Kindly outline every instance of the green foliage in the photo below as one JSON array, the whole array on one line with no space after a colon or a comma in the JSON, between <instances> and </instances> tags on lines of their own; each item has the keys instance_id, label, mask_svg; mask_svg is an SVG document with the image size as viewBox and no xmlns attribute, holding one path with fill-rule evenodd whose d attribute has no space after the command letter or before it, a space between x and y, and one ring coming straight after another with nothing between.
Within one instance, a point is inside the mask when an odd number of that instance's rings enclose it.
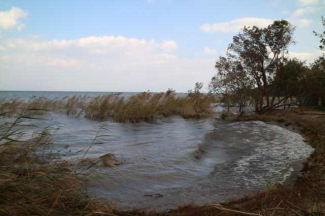
<instances>
[{"instance_id":1,"label":"green foliage","mask_svg":"<svg viewBox=\"0 0 325 216\"><path fill-rule=\"evenodd\" d=\"M294 43L292 37L294 30L290 23L284 20L280 20L273 23L266 28L250 27L246 27L239 33L233 37L233 41L229 46L226 57L220 57L216 63L217 74L212 79L210 86L211 92L222 94L225 102L229 104L236 103L240 105L253 100L255 104L255 111L259 113L264 113L285 104L317 106L320 100L323 106L325 103L325 56L320 57L313 62L309 67L303 62L297 59L288 59L284 56L288 51L289 45ZM321 34L314 33L321 38L321 48L324 49L324 37L325 33ZM325 27L325 22L323 18L323 24Z\"/></svg>"},{"instance_id":2,"label":"green foliage","mask_svg":"<svg viewBox=\"0 0 325 216\"><path fill-rule=\"evenodd\" d=\"M286 61L281 64L276 72L276 74L273 81L272 80L271 86L273 93L277 95L278 96L285 97L283 96L292 97L300 97L302 92L303 91L304 91L303 85L303 81L306 74L309 73L309 69L305 64L305 63L297 59L291 59L287 61Z\"/></svg>"},{"instance_id":3,"label":"green foliage","mask_svg":"<svg viewBox=\"0 0 325 216\"><path fill-rule=\"evenodd\" d=\"M274 106L274 99L270 100L270 96L271 94L269 86L274 78L277 68L284 60L284 56L290 44L294 43L292 37L294 29L288 21L283 20L279 20L265 28L260 28L255 26L251 27L246 27L239 33L233 37L233 42L228 46L227 57L220 57L215 66L218 72L212 79L210 86L214 92L221 92L228 97L236 98L241 102L245 101L248 97L252 97L255 102L256 111L261 112Z\"/></svg>"}]
</instances>

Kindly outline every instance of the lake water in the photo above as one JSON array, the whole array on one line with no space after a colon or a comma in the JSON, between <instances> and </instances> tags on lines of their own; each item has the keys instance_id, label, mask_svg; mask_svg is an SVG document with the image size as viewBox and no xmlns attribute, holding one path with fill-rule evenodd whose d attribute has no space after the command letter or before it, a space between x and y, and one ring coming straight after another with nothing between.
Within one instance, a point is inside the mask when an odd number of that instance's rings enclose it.
<instances>
[{"instance_id":1,"label":"lake water","mask_svg":"<svg viewBox=\"0 0 325 216\"><path fill-rule=\"evenodd\" d=\"M133 95L140 93L141 92L75 92L45 91L0 91L0 101L4 101L11 100L19 99L23 101L27 101L32 99L35 98L46 98L51 100L58 99L62 99L65 97L69 97L81 95L83 96L85 95L90 97L94 97L108 94L119 93L126 98L128 98ZM182 96L186 95L186 93L177 93L178 96Z\"/></svg>"},{"instance_id":2,"label":"lake water","mask_svg":"<svg viewBox=\"0 0 325 216\"><path fill-rule=\"evenodd\" d=\"M82 118L74 118L61 114L47 113L42 120L38 120L36 124L43 128L49 125L60 129L51 135L54 143L49 150L59 154L62 159L73 159L80 158L97 133L108 135L99 139L101 143L93 146L87 155L88 158L97 158L108 153L113 153L117 158L125 163L114 168L103 168L98 170L100 177L87 182L87 187L90 194L107 199L121 209L140 208L162 210L174 208L181 205L194 204L209 204L240 197L244 194L251 193L265 189L269 183L282 182L293 172L293 166L303 160L310 155L313 149L305 143L301 135L274 125L270 125L260 121L246 122L224 122L212 119L188 120L178 117L159 119L152 123L117 123L109 121L95 121ZM50 93L37 93L36 97L44 94L47 98L76 94L74 93L55 93L55 96ZM4 94L0 92L1 97L8 99L13 95L22 98L27 97L25 92L23 96L16 92ZM32 128L26 128L25 139L29 139L33 132ZM35 96L29 92L29 97ZM9 119L1 119L0 121L6 121ZM104 127L109 130L100 130ZM91 93L95 95L104 93Z\"/></svg>"}]
</instances>

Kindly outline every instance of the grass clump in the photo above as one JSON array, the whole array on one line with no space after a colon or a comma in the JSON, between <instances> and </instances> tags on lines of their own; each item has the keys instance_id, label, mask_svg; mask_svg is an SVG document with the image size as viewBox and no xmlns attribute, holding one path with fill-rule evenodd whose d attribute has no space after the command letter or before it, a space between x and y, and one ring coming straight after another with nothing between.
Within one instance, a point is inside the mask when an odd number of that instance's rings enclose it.
<instances>
[{"instance_id":1,"label":"grass clump","mask_svg":"<svg viewBox=\"0 0 325 216\"><path fill-rule=\"evenodd\" d=\"M211 104L216 100L213 96L201 93L200 90L203 86L201 83L197 83L193 91L189 91L187 95L181 97L176 94L176 92L170 89L163 93L155 93L145 92L134 95L126 99L119 93L104 95L91 98L81 95L59 99L50 100L45 98L36 98L28 102L24 102L19 100L15 100L10 102L4 102L0 103L0 113L4 113L9 112L14 113L18 113L25 109L34 110L34 113L40 112L45 110L60 113L64 113L70 116L78 117L82 115L88 119L101 120L111 119L117 122L129 122L133 123L143 121L150 122L156 118L174 116L181 116L184 118L198 118L205 117L211 114Z\"/></svg>"},{"instance_id":2,"label":"grass clump","mask_svg":"<svg viewBox=\"0 0 325 216\"><path fill-rule=\"evenodd\" d=\"M21 115L12 123L7 123L0 125L0 216L33 215L101 215L110 213L112 210L109 206L100 203L94 199L89 199L81 189L82 177L76 170L75 165L71 162L54 160L50 154L41 150L51 144L50 128L47 128L35 134L33 138L27 141L19 141L18 139L22 131L18 129L23 120L26 116Z\"/></svg>"},{"instance_id":3,"label":"grass clump","mask_svg":"<svg viewBox=\"0 0 325 216\"><path fill-rule=\"evenodd\" d=\"M207 116L211 113L211 104L213 101L213 97L199 92L191 92L184 97L178 97L174 91L170 90L164 93L155 93L145 92L131 96L128 100L118 95L99 96L90 100L89 104L85 109L85 118L104 120L110 118L117 122L129 122L133 123L143 121L149 122L159 117L180 116L187 118L199 118Z\"/></svg>"}]
</instances>

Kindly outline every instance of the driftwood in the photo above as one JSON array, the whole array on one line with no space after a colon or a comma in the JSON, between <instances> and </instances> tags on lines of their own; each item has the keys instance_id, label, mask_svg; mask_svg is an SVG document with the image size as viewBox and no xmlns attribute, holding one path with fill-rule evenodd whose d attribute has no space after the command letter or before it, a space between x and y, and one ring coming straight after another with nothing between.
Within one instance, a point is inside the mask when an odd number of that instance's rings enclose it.
<instances>
[{"instance_id":1,"label":"driftwood","mask_svg":"<svg viewBox=\"0 0 325 216\"><path fill-rule=\"evenodd\" d=\"M211 206L222 211L232 212L233 213L245 215L252 216L262 216L264 215L253 213L245 212L236 210L228 209L224 207L219 204L215 204Z\"/></svg>"},{"instance_id":2,"label":"driftwood","mask_svg":"<svg viewBox=\"0 0 325 216\"><path fill-rule=\"evenodd\" d=\"M271 216L273 216L276 212L283 201L282 199L272 213Z\"/></svg>"}]
</instances>

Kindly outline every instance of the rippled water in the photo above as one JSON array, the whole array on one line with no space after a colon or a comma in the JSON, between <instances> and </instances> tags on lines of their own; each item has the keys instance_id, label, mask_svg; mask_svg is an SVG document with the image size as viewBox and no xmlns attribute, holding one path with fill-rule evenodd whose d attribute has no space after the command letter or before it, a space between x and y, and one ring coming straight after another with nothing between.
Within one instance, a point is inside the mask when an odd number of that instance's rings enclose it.
<instances>
[{"instance_id":1,"label":"rippled water","mask_svg":"<svg viewBox=\"0 0 325 216\"><path fill-rule=\"evenodd\" d=\"M97 132L101 135L110 135L98 139L102 144L95 144L87 154L87 158L97 158L108 153L113 153L119 160L127 162L114 168L103 168L99 170L100 178L87 182L88 189L91 194L108 199L120 208L146 208L158 210L164 210L187 204L209 204L239 197L246 193L251 193L264 189L269 183L282 182L293 172L294 165L299 164L314 150L305 143L300 135L280 127L257 121L253 122L223 122L211 119L195 120L187 120L177 117L157 120L153 123L139 123L135 124L117 123L107 121L101 122L88 120L84 118L73 118L60 114L48 113L43 117L47 120L38 120L34 123L40 128L44 128L50 125L54 128L61 128L52 135L54 145L49 149L54 153L59 154L61 159L74 159L79 158L83 155L85 150L93 140ZM11 99L16 98L29 99L35 96L44 96L52 99L67 96L72 96L80 93L16 92L0 92L0 99ZM30 139L35 129L30 127L23 127L26 131L24 139ZM89 96L96 96L104 93L89 93ZM215 111L222 111L222 107L215 107ZM10 119L0 118L0 123ZM109 130L100 130L104 127ZM26 124L30 123L26 120Z\"/></svg>"},{"instance_id":2,"label":"rippled water","mask_svg":"<svg viewBox=\"0 0 325 216\"><path fill-rule=\"evenodd\" d=\"M40 128L50 125L61 128L53 134L54 144L51 148L51 152L60 152L62 159L74 159L83 155L80 150L85 149L92 141L99 128L104 127L108 129L99 132L110 136L99 139L103 144L94 145L87 154L87 158L97 158L108 153L114 153L118 159L128 162L114 168L104 168L99 170L101 178L87 182L87 186L91 194L108 199L121 208L153 208L157 210L164 210L187 204L208 204L242 196L243 193L251 193L265 188L269 182L282 182L293 171L292 167L295 163L299 163L311 153L312 148L304 143L303 138L298 134L276 126L257 121L253 122L222 122L210 119L198 120L186 120L177 117L158 120L154 123L142 123L132 124L92 121L82 118L77 119L58 114L48 113L46 121L38 121ZM31 136L31 132L26 135Z\"/></svg>"},{"instance_id":3,"label":"rippled water","mask_svg":"<svg viewBox=\"0 0 325 216\"><path fill-rule=\"evenodd\" d=\"M27 101L36 98L46 98L51 100L56 99L62 99L66 97L78 96L80 95L90 97L94 97L104 95L118 93L116 92L74 92L68 91L70 92L60 91L0 91L0 101L7 101L16 100L18 99L23 101ZM121 92L121 96L128 98L136 94L141 93L139 92ZM184 96L187 94L185 93L177 93L178 96Z\"/></svg>"}]
</instances>

